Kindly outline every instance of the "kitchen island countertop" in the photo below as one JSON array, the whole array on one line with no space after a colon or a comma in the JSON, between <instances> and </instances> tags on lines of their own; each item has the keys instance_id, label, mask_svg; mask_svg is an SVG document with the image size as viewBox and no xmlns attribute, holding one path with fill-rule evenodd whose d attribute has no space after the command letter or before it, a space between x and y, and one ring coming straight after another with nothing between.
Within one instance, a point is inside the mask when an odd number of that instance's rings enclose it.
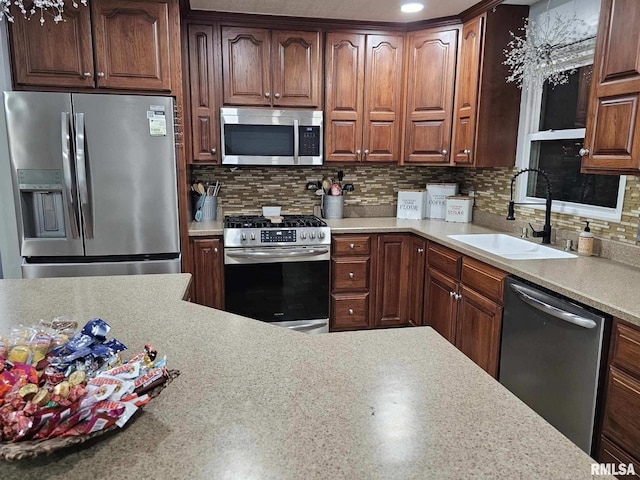
<instances>
[{"instance_id":1,"label":"kitchen island countertop","mask_svg":"<svg viewBox=\"0 0 640 480\"><path fill-rule=\"evenodd\" d=\"M29 324L64 313L82 322L97 315L112 324L111 334L130 346L131 355L148 342L168 357L169 367L181 369L182 375L121 432L97 440L83 448L29 461L1 465L0 479L156 478L160 479L267 478L287 479L456 478L513 478L566 479L591 478L591 459L429 327L336 333L310 336L183 301L190 278L187 274L0 281L0 332L18 323Z\"/></svg>"},{"instance_id":2,"label":"kitchen island countertop","mask_svg":"<svg viewBox=\"0 0 640 480\"><path fill-rule=\"evenodd\" d=\"M392 217L347 218L336 220L326 220L333 234L354 233L413 233L448 247L575 300L634 324L640 327L640 297L635 286L640 285L640 268L598 257L581 257L565 259L535 260L508 260L462 243L448 238L448 235L493 233L505 233L470 223L451 223L440 220L405 220ZM222 234L222 222L191 222L189 234L193 236ZM536 243L540 240L530 239Z\"/></svg>"}]
</instances>

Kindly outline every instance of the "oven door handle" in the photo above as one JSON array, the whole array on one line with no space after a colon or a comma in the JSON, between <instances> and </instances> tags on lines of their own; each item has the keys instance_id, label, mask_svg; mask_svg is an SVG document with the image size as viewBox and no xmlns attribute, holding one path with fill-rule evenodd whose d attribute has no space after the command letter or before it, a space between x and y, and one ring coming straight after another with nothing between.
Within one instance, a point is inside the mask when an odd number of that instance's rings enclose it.
<instances>
[{"instance_id":1,"label":"oven door handle","mask_svg":"<svg viewBox=\"0 0 640 480\"><path fill-rule=\"evenodd\" d=\"M328 253L329 250L325 248L319 249L290 250L284 251L246 251L232 252L227 250L226 255L233 258L281 258L304 257L320 256Z\"/></svg>"}]
</instances>

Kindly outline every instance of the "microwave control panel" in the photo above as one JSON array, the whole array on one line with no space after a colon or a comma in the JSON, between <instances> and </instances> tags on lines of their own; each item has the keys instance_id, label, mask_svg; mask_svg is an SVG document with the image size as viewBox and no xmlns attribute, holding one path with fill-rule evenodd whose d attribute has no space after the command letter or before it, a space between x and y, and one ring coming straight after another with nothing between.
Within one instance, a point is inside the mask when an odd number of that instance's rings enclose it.
<instances>
[{"instance_id":1,"label":"microwave control panel","mask_svg":"<svg viewBox=\"0 0 640 480\"><path fill-rule=\"evenodd\" d=\"M299 126L299 156L320 156L320 145L321 141L320 134L320 126Z\"/></svg>"}]
</instances>

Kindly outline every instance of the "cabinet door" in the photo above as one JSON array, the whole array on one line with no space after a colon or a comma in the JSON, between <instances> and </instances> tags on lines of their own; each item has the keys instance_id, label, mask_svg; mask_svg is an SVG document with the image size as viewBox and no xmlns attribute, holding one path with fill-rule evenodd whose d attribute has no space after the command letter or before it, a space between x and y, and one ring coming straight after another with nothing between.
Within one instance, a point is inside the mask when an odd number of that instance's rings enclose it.
<instances>
[{"instance_id":1,"label":"cabinet door","mask_svg":"<svg viewBox=\"0 0 640 480\"><path fill-rule=\"evenodd\" d=\"M191 108L192 149L194 161L211 162L218 162L218 140L219 136L218 127L218 112L215 99L215 90L217 78L214 74L214 55L213 46L217 44L214 38L214 27L206 25L188 25L189 79Z\"/></svg>"},{"instance_id":2,"label":"cabinet door","mask_svg":"<svg viewBox=\"0 0 640 480\"><path fill-rule=\"evenodd\" d=\"M425 272L426 260L426 241L419 237L411 236L409 249L410 251L408 298L408 306L409 310L408 323L414 326L422 325L423 321L423 305Z\"/></svg>"},{"instance_id":3,"label":"cabinet door","mask_svg":"<svg viewBox=\"0 0 640 480\"><path fill-rule=\"evenodd\" d=\"M93 17L97 83L99 88L111 88L145 90L170 91L171 87L169 39L169 6L167 2L151 1L102 0L98 2L91 2L92 13Z\"/></svg>"},{"instance_id":4,"label":"cabinet door","mask_svg":"<svg viewBox=\"0 0 640 480\"><path fill-rule=\"evenodd\" d=\"M428 268L424 300L424 308L425 324L430 326L451 343L455 343L456 325L456 311L457 303L453 295L457 293L458 285L456 281L432 268Z\"/></svg>"},{"instance_id":5,"label":"cabinet door","mask_svg":"<svg viewBox=\"0 0 640 480\"><path fill-rule=\"evenodd\" d=\"M193 239L194 272L195 294L195 302L202 305L220 309L224 309L224 273L223 244L220 239L205 238L207 239Z\"/></svg>"},{"instance_id":6,"label":"cabinet door","mask_svg":"<svg viewBox=\"0 0 640 480\"><path fill-rule=\"evenodd\" d=\"M407 79L407 116L406 120L405 163L428 164L448 164L450 159L454 88L458 41L458 29L410 33L409 39L409 59Z\"/></svg>"},{"instance_id":7,"label":"cabinet door","mask_svg":"<svg viewBox=\"0 0 640 480\"><path fill-rule=\"evenodd\" d=\"M320 106L321 84L320 51L320 32L303 32L281 31L275 30L272 34L273 101L273 106L292 107L310 107L315 108Z\"/></svg>"},{"instance_id":8,"label":"cabinet door","mask_svg":"<svg viewBox=\"0 0 640 480\"><path fill-rule=\"evenodd\" d=\"M458 300L457 324L455 342L456 347L464 353L477 364L491 375L497 378L498 368L500 336L502 323L502 307L494 302L468 288L462 286L461 295Z\"/></svg>"},{"instance_id":9,"label":"cabinet door","mask_svg":"<svg viewBox=\"0 0 640 480\"><path fill-rule=\"evenodd\" d=\"M403 63L403 51L404 37L400 35L368 35L367 40L364 109L363 138L363 161L372 162L397 162L401 159L402 95Z\"/></svg>"},{"instance_id":10,"label":"cabinet door","mask_svg":"<svg viewBox=\"0 0 640 480\"><path fill-rule=\"evenodd\" d=\"M606 390L606 398L602 434L613 440L631 456L640 458L640 417L637 413L640 409L640 381L633 377L622 372L614 367L610 367Z\"/></svg>"},{"instance_id":11,"label":"cabinet door","mask_svg":"<svg viewBox=\"0 0 640 480\"><path fill-rule=\"evenodd\" d=\"M483 15L464 24L462 29L460 58L456 81L456 97L454 115L453 138L452 144L453 150L453 160L455 164L473 164L475 140L477 108L480 72L484 18Z\"/></svg>"},{"instance_id":12,"label":"cabinet door","mask_svg":"<svg viewBox=\"0 0 640 480\"><path fill-rule=\"evenodd\" d=\"M636 0L602 0L594 65L584 147L590 152L582 158L582 171L590 173L636 173L640 167L640 109L638 104L640 95L640 3Z\"/></svg>"},{"instance_id":13,"label":"cabinet door","mask_svg":"<svg viewBox=\"0 0 640 480\"><path fill-rule=\"evenodd\" d=\"M90 13L89 7L80 6L76 9L70 7L64 11L65 22L56 23L49 17L42 27L36 17L31 20L24 19L21 13L17 12L10 26L14 81L16 85L26 85L68 87L94 87L95 85Z\"/></svg>"},{"instance_id":14,"label":"cabinet door","mask_svg":"<svg viewBox=\"0 0 640 480\"><path fill-rule=\"evenodd\" d=\"M604 436L602 435L597 453L594 457L601 463L618 464L633 464L635 475L631 476L630 478L640 479L640 462L628 455L628 453L619 448ZM624 476L618 475L617 478L621 478Z\"/></svg>"},{"instance_id":15,"label":"cabinet door","mask_svg":"<svg viewBox=\"0 0 640 480\"><path fill-rule=\"evenodd\" d=\"M270 89L271 82L270 75L270 44L269 31L265 29L256 29L236 27L222 27L223 98L224 103L228 105L243 105L270 106L272 93Z\"/></svg>"},{"instance_id":16,"label":"cabinet door","mask_svg":"<svg viewBox=\"0 0 640 480\"><path fill-rule=\"evenodd\" d=\"M342 33L327 33L326 38L325 128L325 161L354 162L361 160L362 144L362 131L365 49L365 35Z\"/></svg>"},{"instance_id":17,"label":"cabinet door","mask_svg":"<svg viewBox=\"0 0 640 480\"><path fill-rule=\"evenodd\" d=\"M409 237L405 235L386 234L378 237L375 290L375 302L376 306L374 322L374 327L399 326L408 325L408 318L409 310L408 305L409 257Z\"/></svg>"}]
</instances>

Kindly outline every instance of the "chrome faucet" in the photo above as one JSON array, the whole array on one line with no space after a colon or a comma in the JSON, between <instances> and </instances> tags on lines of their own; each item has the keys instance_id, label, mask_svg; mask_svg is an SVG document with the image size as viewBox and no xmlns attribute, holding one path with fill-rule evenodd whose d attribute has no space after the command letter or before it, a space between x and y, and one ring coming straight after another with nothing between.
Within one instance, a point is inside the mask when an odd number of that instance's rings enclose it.
<instances>
[{"instance_id":1,"label":"chrome faucet","mask_svg":"<svg viewBox=\"0 0 640 480\"><path fill-rule=\"evenodd\" d=\"M515 220L514 205L546 205L545 216L545 223L541 231L536 231L530 223L528 224L531 228L533 237L538 238L542 237L542 244L551 244L551 215L552 199L551 184L545 171L540 169L532 168L527 168L519 171L512 177L511 182L510 203L509 201L507 220ZM546 203L517 203L513 201L513 189L515 180L520 174L531 171L540 173L546 181Z\"/></svg>"}]
</instances>

